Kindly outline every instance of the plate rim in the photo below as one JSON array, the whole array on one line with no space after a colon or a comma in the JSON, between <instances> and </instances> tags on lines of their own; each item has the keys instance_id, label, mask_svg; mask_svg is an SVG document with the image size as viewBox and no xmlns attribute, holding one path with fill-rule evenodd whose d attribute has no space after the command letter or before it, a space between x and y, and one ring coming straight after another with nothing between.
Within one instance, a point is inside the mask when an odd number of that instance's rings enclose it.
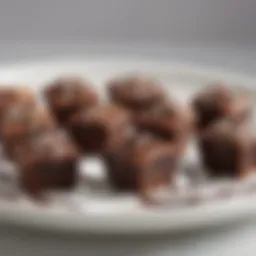
<instances>
[{"instance_id":1,"label":"plate rim","mask_svg":"<svg viewBox=\"0 0 256 256\"><path fill-rule=\"evenodd\" d=\"M9 202L0 202L0 219L16 223L22 223L31 226L66 231L87 232L98 234L107 233L112 234L151 233L174 232L185 230L192 230L201 227L211 226L249 216L256 212L256 204L252 204L253 200L256 200L256 196L251 197L247 197L242 200L238 198L228 202L220 202L209 205L191 207L190 209L181 209L173 211L172 209L165 210L161 209L127 214L123 212L116 215L95 215L83 213L65 212L57 212L46 210L40 207L27 207L15 206L15 203ZM0 65L0 82L2 75L18 71L25 72L24 70L39 69L47 66L47 69L54 67L61 67L73 65L105 65L110 62L114 62L122 65L140 67L144 70L147 65L151 69L156 69L163 73L174 72L212 80L216 79L228 82L232 84L242 84L247 90L256 92L253 86L256 79L251 76L242 73L238 74L230 71L191 64L186 64L173 62L166 60L158 60L142 58L137 59L126 57L107 56L107 57L98 58L89 57L88 59L68 58L70 59L62 58L33 61L25 61L18 63L9 63L5 65ZM127 222L117 221L117 218L127 219ZM209 214L203 216L202 211Z\"/></svg>"}]
</instances>

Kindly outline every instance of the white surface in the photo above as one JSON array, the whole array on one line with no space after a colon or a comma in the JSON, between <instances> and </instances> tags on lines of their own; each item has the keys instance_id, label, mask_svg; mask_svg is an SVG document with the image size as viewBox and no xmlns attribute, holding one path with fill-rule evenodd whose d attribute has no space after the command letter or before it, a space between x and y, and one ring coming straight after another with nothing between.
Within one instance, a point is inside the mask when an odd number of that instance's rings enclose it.
<instances>
[{"instance_id":1,"label":"white surface","mask_svg":"<svg viewBox=\"0 0 256 256\"><path fill-rule=\"evenodd\" d=\"M159 233L182 231L187 231L219 225L232 221L245 218L256 213L256 195L244 197L236 197L229 199L180 208L167 207L163 208L147 208L140 206L135 198L120 198L116 200L111 199L104 202L100 200L79 197L78 210L67 211L67 208L51 208L38 206L30 204L21 204L1 202L0 207L0 215L2 219L24 224L51 229L62 229L68 231L73 231L99 233ZM168 91L173 92L176 96L185 101L194 93L204 85L216 81L221 81L234 87L238 87L254 97L254 91L250 90L256 81L246 76L207 69L199 67L175 65L169 62L164 62L145 60L135 60L127 58L105 58L91 59L87 61L46 61L37 63L12 65L0 68L0 83L21 84L26 84L37 92L41 92L45 83L61 75L73 74L85 77L93 82L99 91L103 93L105 82L114 76L132 72L137 72L155 77L162 81ZM125 222L120 222L116 219L125 219Z\"/></svg>"}]
</instances>

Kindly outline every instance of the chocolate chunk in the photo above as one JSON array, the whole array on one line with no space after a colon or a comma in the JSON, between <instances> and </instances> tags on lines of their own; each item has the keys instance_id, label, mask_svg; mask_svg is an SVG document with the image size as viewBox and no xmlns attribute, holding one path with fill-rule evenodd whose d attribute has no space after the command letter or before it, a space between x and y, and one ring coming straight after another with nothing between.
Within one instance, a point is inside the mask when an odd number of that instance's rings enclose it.
<instances>
[{"instance_id":1,"label":"chocolate chunk","mask_svg":"<svg viewBox=\"0 0 256 256\"><path fill-rule=\"evenodd\" d=\"M21 186L28 192L35 195L40 194L46 190L51 189L70 189L75 186L77 177L77 161L79 157L79 154L73 143L70 140L66 133L62 131L52 131L50 132L46 132L30 136L14 147L13 153L14 159L18 164L20 171L20 178Z\"/></svg>"},{"instance_id":2,"label":"chocolate chunk","mask_svg":"<svg viewBox=\"0 0 256 256\"><path fill-rule=\"evenodd\" d=\"M126 77L118 78L109 82L108 87L108 91L111 98L114 102L130 110L134 111L143 110L153 106L159 103L165 98L165 94L159 82L151 78L140 76L132 76Z\"/></svg>"},{"instance_id":3,"label":"chocolate chunk","mask_svg":"<svg viewBox=\"0 0 256 256\"><path fill-rule=\"evenodd\" d=\"M126 141L126 142L115 147L109 148L108 152L105 155L105 159L110 182L114 189L118 191L133 191L138 193L143 197L147 198L153 190L159 187L166 187L171 184L172 178L177 166L177 156L173 147L168 144L162 143L154 139L143 136L136 136Z\"/></svg>"},{"instance_id":4,"label":"chocolate chunk","mask_svg":"<svg viewBox=\"0 0 256 256\"><path fill-rule=\"evenodd\" d=\"M137 126L139 130L149 132L161 139L165 141L168 141L176 145L177 151L178 153L182 153L186 148L189 140L193 131L194 131L195 119L194 115L191 109L178 103L173 100L168 101L170 102L164 102L155 107L150 109L146 111L141 112L136 115L135 120Z\"/></svg>"},{"instance_id":5,"label":"chocolate chunk","mask_svg":"<svg viewBox=\"0 0 256 256\"><path fill-rule=\"evenodd\" d=\"M251 111L251 105L250 101L246 96L242 95L236 95L230 90L226 87L222 85L217 84L203 91L197 95L194 99L192 103L194 109L197 115L198 123L198 128L203 129L218 120L222 118L229 118L237 123L243 122L249 115Z\"/></svg>"},{"instance_id":6,"label":"chocolate chunk","mask_svg":"<svg viewBox=\"0 0 256 256\"><path fill-rule=\"evenodd\" d=\"M11 153L13 146L26 137L39 132L45 132L43 131L53 130L57 128L57 124L53 118L47 110L41 107L36 107L32 108L25 105L17 105L17 104L8 108L2 118L2 124L0 128L0 134L2 138L5 148L8 153Z\"/></svg>"},{"instance_id":7,"label":"chocolate chunk","mask_svg":"<svg viewBox=\"0 0 256 256\"><path fill-rule=\"evenodd\" d=\"M45 92L46 99L53 113L58 121L63 124L70 118L70 116L80 109L88 109L98 104L99 99L97 94L89 83L79 78L73 77L66 77L58 79L48 86Z\"/></svg>"},{"instance_id":8,"label":"chocolate chunk","mask_svg":"<svg viewBox=\"0 0 256 256\"><path fill-rule=\"evenodd\" d=\"M2 117L7 109L11 106L16 104L23 105L30 107L32 107L35 103L36 102L35 97L32 91L27 88L18 88L20 89L14 88L5 88L5 87L0 90L0 122L2 118Z\"/></svg>"},{"instance_id":9,"label":"chocolate chunk","mask_svg":"<svg viewBox=\"0 0 256 256\"><path fill-rule=\"evenodd\" d=\"M130 117L128 113L124 110L116 106L112 105L106 106L98 106L89 110L83 110L78 113L72 117L69 123L69 128L72 135L79 147L87 153L101 153L115 137L122 138L128 136L133 129L130 121Z\"/></svg>"},{"instance_id":10,"label":"chocolate chunk","mask_svg":"<svg viewBox=\"0 0 256 256\"><path fill-rule=\"evenodd\" d=\"M203 163L205 167L209 172L210 176L215 177L241 177L252 171L253 167L252 144L252 138L249 131L244 127L237 127L234 123L229 120L221 120L213 125L200 135L199 142L199 147Z\"/></svg>"}]
</instances>

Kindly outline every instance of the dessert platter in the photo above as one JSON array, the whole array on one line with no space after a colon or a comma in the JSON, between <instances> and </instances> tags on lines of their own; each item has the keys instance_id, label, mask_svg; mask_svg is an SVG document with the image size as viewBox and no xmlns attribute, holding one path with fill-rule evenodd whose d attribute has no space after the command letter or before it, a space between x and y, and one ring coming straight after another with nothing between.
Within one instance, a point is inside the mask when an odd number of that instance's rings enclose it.
<instances>
[{"instance_id":1,"label":"dessert platter","mask_svg":"<svg viewBox=\"0 0 256 256\"><path fill-rule=\"evenodd\" d=\"M198 67L174 64L166 61L140 60L125 58L105 58L101 59L46 61L11 65L0 67L0 140L1 144L0 171L0 221L44 229L91 233L117 233L121 234L177 232L209 227L253 217L256 213L256 127L254 123L256 95L254 89L255 81L250 77Z\"/></svg>"}]
</instances>

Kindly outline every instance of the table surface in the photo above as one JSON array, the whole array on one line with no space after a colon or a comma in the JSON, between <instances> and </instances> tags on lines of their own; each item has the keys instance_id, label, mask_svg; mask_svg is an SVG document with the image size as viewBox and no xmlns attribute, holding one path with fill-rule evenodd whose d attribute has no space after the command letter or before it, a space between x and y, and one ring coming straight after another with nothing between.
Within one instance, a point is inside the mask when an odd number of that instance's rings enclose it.
<instances>
[{"instance_id":1,"label":"table surface","mask_svg":"<svg viewBox=\"0 0 256 256\"><path fill-rule=\"evenodd\" d=\"M189 256L208 255L206 256L247 255L245 256L255 255L256 249L255 237L256 233L256 217L255 220L249 220L245 223L240 223L233 226L217 228L210 231L199 231L194 233L179 235L149 236L125 237L98 237L52 234L46 232L27 230L20 228L10 227L4 224L0 229L0 254L6 256L24 255L28 256L32 255L63 256L70 255L74 256L87 255L92 256L96 255L113 256L135 256L139 255L156 256L170 256L174 255ZM151 57L157 59L166 59L179 62L192 63L216 67L226 70L246 73L250 75L256 74L256 48L250 45L242 46L208 46L202 45L188 46L146 45L142 43L138 44L120 45L108 43L108 44L96 45L92 43L74 43L64 44L59 42L29 43L15 43L6 42L0 44L0 64L25 61L51 58L66 57L88 58L92 56L111 55L125 55L137 57Z\"/></svg>"}]
</instances>

